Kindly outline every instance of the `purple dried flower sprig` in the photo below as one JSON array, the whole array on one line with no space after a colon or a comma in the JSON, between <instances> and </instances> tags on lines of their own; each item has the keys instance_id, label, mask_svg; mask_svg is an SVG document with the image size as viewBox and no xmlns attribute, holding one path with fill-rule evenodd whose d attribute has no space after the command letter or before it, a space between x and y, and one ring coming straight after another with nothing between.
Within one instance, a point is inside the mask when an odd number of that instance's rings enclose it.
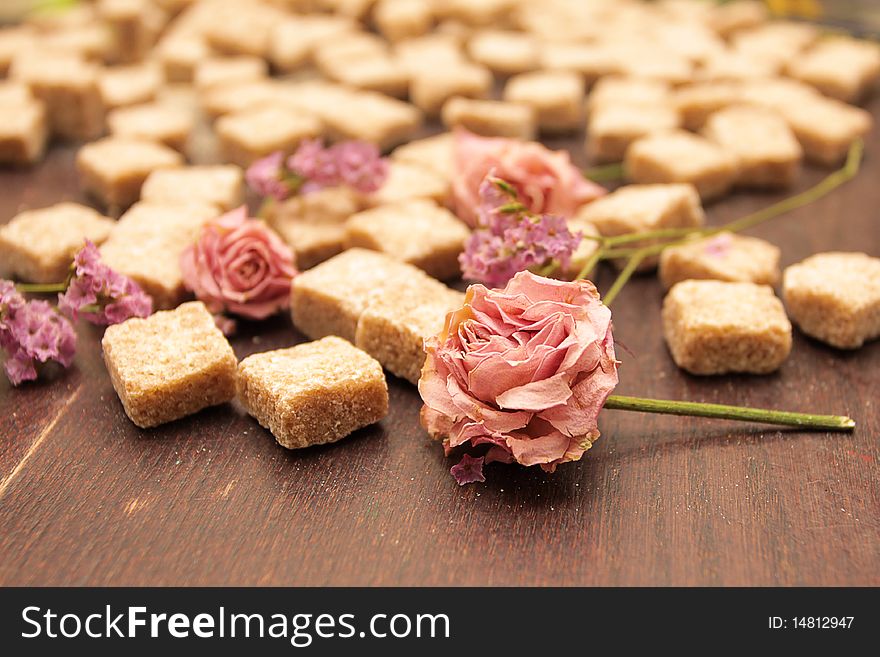
<instances>
[{"instance_id":1,"label":"purple dried flower sprig","mask_svg":"<svg viewBox=\"0 0 880 657\"><path fill-rule=\"evenodd\" d=\"M514 186L490 173L480 186L480 205L477 211L478 225L467 241L464 251L459 258L464 278L484 283L491 287L502 287L518 272L527 270L534 271L567 266L582 237L581 232L571 233L565 218L557 215L532 213L520 202Z\"/></svg>"},{"instance_id":2,"label":"purple dried flower sprig","mask_svg":"<svg viewBox=\"0 0 880 657\"><path fill-rule=\"evenodd\" d=\"M362 141L346 141L326 148L320 140L304 140L292 156L286 158L282 152L278 151L253 163L246 172L246 180L251 189L262 197L281 201L300 193L304 194L330 187L347 186L360 193L368 194L377 191L387 179L389 166L387 159L382 157L377 145Z\"/></svg>"}]
</instances>

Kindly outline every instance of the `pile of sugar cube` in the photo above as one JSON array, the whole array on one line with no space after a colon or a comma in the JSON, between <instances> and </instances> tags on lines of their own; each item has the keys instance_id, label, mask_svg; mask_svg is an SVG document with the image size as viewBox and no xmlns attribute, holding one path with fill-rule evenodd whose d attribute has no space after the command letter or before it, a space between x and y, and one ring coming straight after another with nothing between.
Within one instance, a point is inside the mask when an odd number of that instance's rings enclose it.
<instances>
[{"instance_id":1,"label":"pile of sugar cube","mask_svg":"<svg viewBox=\"0 0 880 657\"><path fill-rule=\"evenodd\" d=\"M872 126L871 114L858 106L880 79L880 46L802 22L771 19L760 1L656 0L93 0L63 11L40 12L0 31L0 166L29 166L41 161L51 140L82 142L75 159L83 190L100 210L69 202L22 212L0 228L0 277L41 283L61 280L85 237L97 243L106 264L136 280L153 298L159 313L108 328L102 341L107 368L127 414L140 427L155 426L235 398L287 448L334 441L386 415L389 397L382 369L416 384L424 360L423 345L464 297L443 282L459 277L458 258L471 231L451 210L455 128L512 139L582 138L586 157L595 164L622 162L627 184L567 217L573 230L596 236L705 225L704 204L741 188L786 189L798 182L803 162L834 167ZM820 253L780 272L780 248L754 237L723 233L674 245L640 268L655 269L668 292L662 308L664 333L675 364L694 374L774 371L792 350L791 320L807 334L839 348L855 348L880 334L880 259L853 253ZM293 324L314 343L250 356L239 363L202 303L187 300L178 258L208 220L245 202L243 167L279 150L288 155L309 138L369 140L390 155L389 177L378 192L362 195L342 186L295 197L273 205L267 221L294 252L299 270L290 296ZM597 246L586 238L572 260L572 275ZM772 291L781 281L785 307Z\"/></svg>"}]
</instances>

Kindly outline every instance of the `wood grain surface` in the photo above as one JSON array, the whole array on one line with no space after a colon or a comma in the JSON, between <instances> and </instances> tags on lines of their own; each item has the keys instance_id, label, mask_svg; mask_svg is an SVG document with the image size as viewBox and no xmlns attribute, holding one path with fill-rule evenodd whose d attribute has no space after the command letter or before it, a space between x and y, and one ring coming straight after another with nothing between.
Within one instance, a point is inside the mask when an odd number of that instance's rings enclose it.
<instances>
[{"instance_id":1,"label":"wood grain surface","mask_svg":"<svg viewBox=\"0 0 880 657\"><path fill-rule=\"evenodd\" d=\"M125 417L100 357L100 330L81 323L75 365L51 379L13 389L0 379L0 585L880 585L880 341L850 354L830 349L795 332L793 355L773 376L692 377L675 368L665 348L660 329L661 287L653 275L635 278L614 304L615 336L624 346L619 393L851 415L859 422L853 435L809 433L725 422L605 411L599 424L604 435L581 462L560 467L556 474L500 465L487 467L488 483L459 488L448 473L451 464L418 425L419 398L414 386L390 377L391 412L384 421L332 446L287 452L235 404L218 407L150 431L139 430ZM860 176L827 198L751 232L782 246L784 266L822 250L859 250L880 256L880 137L874 131ZM82 200L73 165L75 147L55 146L44 164L28 172L0 171L0 222L22 209L44 206L65 199ZM303 341L286 316L261 324L245 324L233 344L238 357ZM770 203L783 195L738 194L708 208L709 222L718 224ZM827 171L807 168L799 188L815 183ZM580 139L551 144L568 147L583 165ZM612 272L599 275L600 290L608 288Z\"/></svg>"}]
</instances>

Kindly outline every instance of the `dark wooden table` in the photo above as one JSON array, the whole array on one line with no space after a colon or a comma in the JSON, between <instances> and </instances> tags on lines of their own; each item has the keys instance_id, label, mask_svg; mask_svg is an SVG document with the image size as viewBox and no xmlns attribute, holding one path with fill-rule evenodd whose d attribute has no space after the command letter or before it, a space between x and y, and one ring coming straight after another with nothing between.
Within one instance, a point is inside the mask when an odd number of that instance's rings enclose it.
<instances>
[{"instance_id":1,"label":"dark wooden table","mask_svg":"<svg viewBox=\"0 0 880 657\"><path fill-rule=\"evenodd\" d=\"M665 348L660 329L661 288L653 275L634 279L615 304L615 335L633 354L623 353L619 393L851 415L859 422L853 435L808 433L715 421L605 411L600 423L604 435L580 463L563 466L554 475L496 464L487 468L488 483L459 488L448 473L451 464L418 425L419 397L413 385L390 378L391 412L384 421L332 446L290 452L281 447L235 404L218 407L151 431L138 430L125 416L100 358L100 329L80 324L80 346L74 366L54 379L12 389L4 377L0 385L0 585L880 585L880 342L851 353L838 352L795 333L793 353L779 373L771 376L692 377L675 368ZM860 177L827 198L752 232L782 246L784 266L822 250L859 250L880 256L880 135L873 133ZM73 169L74 148L55 147L44 164L29 172L0 171L0 222L22 209L82 198ZM245 325L233 344L238 357L303 341L284 316L263 324ZM727 221L783 196L738 194L707 209L711 224ZM808 168L799 187L815 183L826 171ZM582 163L580 141L566 143ZM608 288L611 272L599 276L600 289Z\"/></svg>"}]
</instances>

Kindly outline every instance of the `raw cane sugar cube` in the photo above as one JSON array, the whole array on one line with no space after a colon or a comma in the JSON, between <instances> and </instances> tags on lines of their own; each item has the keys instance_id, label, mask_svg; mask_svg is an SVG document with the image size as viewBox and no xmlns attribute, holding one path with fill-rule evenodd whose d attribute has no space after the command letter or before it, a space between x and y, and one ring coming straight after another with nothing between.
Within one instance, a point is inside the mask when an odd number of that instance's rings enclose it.
<instances>
[{"instance_id":1,"label":"raw cane sugar cube","mask_svg":"<svg viewBox=\"0 0 880 657\"><path fill-rule=\"evenodd\" d=\"M465 64L469 60L462 54L461 40L456 36L434 32L434 33L401 41L394 45L394 54L412 76L425 71L441 71L445 67Z\"/></svg>"},{"instance_id":2,"label":"raw cane sugar cube","mask_svg":"<svg viewBox=\"0 0 880 657\"><path fill-rule=\"evenodd\" d=\"M438 173L448 180L452 178L455 169L454 156L454 139L452 133L446 132L441 134L410 142L396 148L391 154L391 159L396 161L407 162L422 166Z\"/></svg>"},{"instance_id":3,"label":"raw cane sugar cube","mask_svg":"<svg viewBox=\"0 0 880 657\"><path fill-rule=\"evenodd\" d=\"M218 51L233 55L248 55L266 58L270 51L272 32L275 26L288 15L280 9L264 3L254 2L242 3L237 0L216 0L208 5L214 9L206 21L203 32L209 44Z\"/></svg>"},{"instance_id":4,"label":"raw cane sugar cube","mask_svg":"<svg viewBox=\"0 0 880 657\"><path fill-rule=\"evenodd\" d=\"M303 140L320 136L323 128L322 122L312 115L284 107L261 107L222 117L217 121L215 127L222 153L227 161L246 167L258 159L277 151L292 153Z\"/></svg>"},{"instance_id":5,"label":"raw cane sugar cube","mask_svg":"<svg viewBox=\"0 0 880 657\"><path fill-rule=\"evenodd\" d=\"M0 228L0 278L10 278L37 283L51 283L65 280L74 256L87 238L98 245L106 240L115 222L87 207L74 203L60 203L50 207L21 212Z\"/></svg>"},{"instance_id":6,"label":"raw cane sugar cube","mask_svg":"<svg viewBox=\"0 0 880 657\"><path fill-rule=\"evenodd\" d=\"M371 48L362 53L356 50L340 52L326 47L317 51L316 56L320 69L328 79L356 88L378 92L397 97L403 97L407 94L409 83L409 72L401 62L391 56L383 44L382 49L375 51ZM340 45L350 46L343 41Z\"/></svg>"},{"instance_id":7,"label":"raw cane sugar cube","mask_svg":"<svg viewBox=\"0 0 880 657\"><path fill-rule=\"evenodd\" d=\"M45 104L51 133L63 139L78 140L96 139L104 130L104 107L98 82L100 68L74 55L45 55L21 56L13 61L11 72L11 77L28 85L33 95Z\"/></svg>"},{"instance_id":8,"label":"raw cane sugar cube","mask_svg":"<svg viewBox=\"0 0 880 657\"><path fill-rule=\"evenodd\" d=\"M703 135L737 157L738 163L737 185L748 187L769 188L783 188L793 185L798 176L803 155L802 148L783 117L771 109L744 105L736 105L720 111L710 116L702 132Z\"/></svg>"},{"instance_id":9,"label":"raw cane sugar cube","mask_svg":"<svg viewBox=\"0 0 880 657\"><path fill-rule=\"evenodd\" d=\"M163 75L158 67L151 63L128 66L121 66L106 69L100 73L98 82L103 103L107 110L150 102L155 99L163 82Z\"/></svg>"},{"instance_id":10,"label":"raw cane sugar cube","mask_svg":"<svg viewBox=\"0 0 880 657\"><path fill-rule=\"evenodd\" d=\"M189 137L195 126L195 117L182 109L165 103L157 102L119 108L110 112L107 116L108 131L114 136L141 139L157 142L181 152L185 150Z\"/></svg>"},{"instance_id":11,"label":"raw cane sugar cube","mask_svg":"<svg viewBox=\"0 0 880 657\"><path fill-rule=\"evenodd\" d=\"M410 100L429 116L437 116L446 101L452 97L483 98L487 97L492 87L493 79L489 70L483 66L462 62L434 69L428 68L416 71L411 75L410 90Z\"/></svg>"},{"instance_id":12,"label":"raw cane sugar cube","mask_svg":"<svg viewBox=\"0 0 880 657\"><path fill-rule=\"evenodd\" d=\"M151 141L126 137L109 137L84 145L77 154L76 165L81 178L83 188L103 203L106 207L124 209L138 200L143 183L151 172L159 169L183 165L183 157L171 148Z\"/></svg>"},{"instance_id":13,"label":"raw cane sugar cube","mask_svg":"<svg viewBox=\"0 0 880 657\"><path fill-rule=\"evenodd\" d=\"M212 87L203 91L199 96L199 100L202 110L209 118L214 119L229 114L241 112L253 108L266 108L277 103L280 88L278 84L269 80L253 80L232 82Z\"/></svg>"},{"instance_id":14,"label":"raw cane sugar cube","mask_svg":"<svg viewBox=\"0 0 880 657\"><path fill-rule=\"evenodd\" d=\"M670 104L635 104L606 102L598 106L590 112L585 147L592 160L599 163L606 162L619 162L623 160L630 145L642 138L655 133L672 131L680 126L680 117L675 107Z\"/></svg>"},{"instance_id":15,"label":"raw cane sugar cube","mask_svg":"<svg viewBox=\"0 0 880 657\"><path fill-rule=\"evenodd\" d=\"M375 92L341 90L338 94L342 102L324 107L320 115L327 125L331 136L338 140L357 139L377 144L382 151L387 150L411 138L422 125L424 117L420 110L406 102Z\"/></svg>"},{"instance_id":16,"label":"raw cane sugar cube","mask_svg":"<svg viewBox=\"0 0 880 657\"><path fill-rule=\"evenodd\" d=\"M567 70L576 72L583 77L587 86L597 85L609 76L620 72L618 59L612 49L602 44L580 43L560 43L553 41L542 44L540 59L542 68L546 70Z\"/></svg>"},{"instance_id":17,"label":"raw cane sugar cube","mask_svg":"<svg viewBox=\"0 0 880 657\"><path fill-rule=\"evenodd\" d=\"M181 83L187 83L192 82L195 70L199 62L215 54L202 34L188 33L172 33L161 39L153 53L163 69L168 82Z\"/></svg>"},{"instance_id":18,"label":"raw cane sugar cube","mask_svg":"<svg viewBox=\"0 0 880 657\"><path fill-rule=\"evenodd\" d=\"M292 72L310 63L315 49L327 40L343 38L347 35L356 31L355 23L349 18L341 16L321 15L296 15L284 20L275 27L272 33L270 49L270 58L274 66L283 72Z\"/></svg>"},{"instance_id":19,"label":"raw cane sugar cube","mask_svg":"<svg viewBox=\"0 0 880 657\"><path fill-rule=\"evenodd\" d=\"M0 28L0 78L5 77L8 73L11 65L16 55L21 52L33 48L37 37L36 33L30 25L18 25L16 26Z\"/></svg>"},{"instance_id":20,"label":"raw cane sugar cube","mask_svg":"<svg viewBox=\"0 0 880 657\"><path fill-rule=\"evenodd\" d=\"M713 8L708 18L708 24L720 35L725 37L737 31L755 27L765 22L768 17L767 5L759 0L736 0L724 4L720 4Z\"/></svg>"},{"instance_id":21,"label":"raw cane sugar cube","mask_svg":"<svg viewBox=\"0 0 880 657\"><path fill-rule=\"evenodd\" d=\"M487 67L497 74L502 75L511 75L535 70L540 67L541 50L538 40L530 34L519 32L496 30L484 30L476 33L468 42L467 51L472 60Z\"/></svg>"},{"instance_id":22,"label":"raw cane sugar cube","mask_svg":"<svg viewBox=\"0 0 880 657\"><path fill-rule=\"evenodd\" d=\"M694 72L694 65L688 58L671 50L647 45L637 42L630 44L622 44L617 55L617 71L624 76L657 80L676 86L687 83L692 79Z\"/></svg>"},{"instance_id":23,"label":"raw cane sugar cube","mask_svg":"<svg viewBox=\"0 0 880 657\"><path fill-rule=\"evenodd\" d=\"M376 191L364 198L369 206L379 206L414 199L430 199L441 204L445 203L450 191L450 184L449 180L433 170L414 163L399 161L390 161L388 175L383 185Z\"/></svg>"},{"instance_id":24,"label":"raw cane sugar cube","mask_svg":"<svg viewBox=\"0 0 880 657\"><path fill-rule=\"evenodd\" d=\"M662 313L664 336L673 359L677 366L695 375L716 375L730 373L766 374L777 370L789 355L792 343L792 329L782 304L769 286L748 283L707 280L687 280L675 285L664 299Z\"/></svg>"},{"instance_id":25,"label":"raw cane sugar cube","mask_svg":"<svg viewBox=\"0 0 880 657\"><path fill-rule=\"evenodd\" d=\"M530 140L535 138L537 130L537 117L534 108L522 104L490 100L477 100L460 97L454 97L444 103L441 113L442 122L448 129L460 126L476 134L487 136L494 136Z\"/></svg>"},{"instance_id":26,"label":"raw cane sugar cube","mask_svg":"<svg viewBox=\"0 0 880 657\"><path fill-rule=\"evenodd\" d=\"M269 219L272 226L294 252L297 266L300 270L308 269L342 252L346 238L346 220L361 209L360 196L348 187L331 187L296 196L274 206Z\"/></svg>"},{"instance_id":27,"label":"raw cane sugar cube","mask_svg":"<svg viewBox=\"0 0 880 657\"><path fill-rule=\"evenodd\" d=\"M449 211L428 200L411 200L378 207L358 213L350 217L346 224L347 237L346 247L359 247L383 252L393 258L416 266L432 276L441 280L451 278L460 273L458 258L470 233L467 227Z\"/></svg>"},{"instance_id":28,"label":"raw cane sugar cube","mask_svg":"<svg viewBox=\"0 0 880 657\"><path fill-rule=\"evenodd\" d=\"M428 294L418 286L400 289L393 295L375 294L369 301L358 322L355 340L356 345L378 360L387 371L414 384L418 383L425 358L424 341L441 331L448 313L462 307L465 294L451 289L441 291L433 290Z\"/></svg>"},{"instance_id":29,"label":"raw cane sugar cube","mask_svg":"<svg viewBox=\"0 0 880 657\"><path fill-rule=\"evenodd\" d=\"M717 111L728 107L741 101L742 93L740 85L735 82L727 81L725 82L699 82L683 86L674 92L673 101L680 115L683 127L688 130L697 131L701 129L710 115Z\"/></svg>"},{"instance_id":30,"label":"raw cane sugar cube","mask_svg":"<svg viewBox=\"0 0 880 657\"><path fill-rule=\"evenodd\" d=\"M780 71L780 66L778 62L772 59L766 59L744 52L726 50L715 54L703 63L697 73L699 79L705 81L740 81L775 77Z\"/></svg>"},{"instance_id":31,"label":"raw cane sugar cube","mask_svg":"<svg viewBox=\"0 0 880 657\"><path fill-rule=\"evenodd\" d=\"M511 12L516 4L516 0L447 0L436 4L436 10L441 17L448 19L452 19L471 26L483 26L503 22L503 17Z\"/></svg>"},{"instance_id":32,"label":"raw cane sugar cube","mask_svg":"<svg viewBox=\"0 0 880 657\"><path fill-rule=\"evenodd\" d=\"M585 222L595 227L602 236L610 237L630 233L672 228L687 228L703 226L705 217L696 188L689 184L634 184L621 187L607 195L581 207L572 220L576 222ZM640 269L644 270L656 266L657 258L649 258L641 264ZM640 242L630 245L634 247L647 245L652 242Z\"/></svg>"},{"instance_id":33,"label":"raw cane sugar cube","mask_svg":"<svg viewBox=\"0 0 880 657\"><path fill-rule=\"evenodd\" d=\"M417 285L423 288L426 294L439 293L447 289L445 285L413 266L399 261L383 253L359 248L352 248L337 255L296 277L292 285L291 296L291 313L295 327L308 337L316 339L329 335L337 335L354 342L358 321L373 294L385 294L393 296L398 289L408 289Z\"/></svg>"},{"instance_id":34,"label":"raw cane sugar cube","mask_svg":"<svg viewBox=\"0 0 880 657\"><path fill-rule=\"evenodd\" d=\"M152 203L177 203L184 204L191 202L213 204L225 211L238 207L244 203L244 176L241 168L234 165L202 165L196 166L156 170L148 176L141 190L141 200Z\"/></svg>"},{"instance_id":35,"label":"raw cane sugar cube","mask_svg":"<svg viewBox=\"0 0 880 657\"><path fill-rule=\"evenodd\" d=\"M27 96L20 98L21 102L10 99L9 103L5 97L14 95L0 90L0 163L21 166L37 163L43 157L48 139L48 127L45 107L42 102L32 98L25 88L20 89Z\"/></svg>"},{"instance_id":36,"label":"raw cane sugar cube","mask_svg":"<svg viewBox=\"0 0 880 657\"><path fill-rule=\"evenodd\" d=\"M817 254L785 269L783 277L783 295L790 317L803 332L821 341L841 349L854 349L860 347L867 341L880 337L880 259L861 253L830 252Z\"/></svg>"},{"instance_id":37,"label":"raw cane sugar cube","mask_svg":"<svg viewBox=\"0 0 880 657\"><path fill-rule=\"evenodd\" d=\"M378 422L387 415L389 404L387 384L380 364L366 353L338 337L327 337L317 341L249 356L238 365L237 396L248 413L272 433L279 444L288 449L296 449L335 442L362 428Z\"/></svg>"},{"instance_id":38,"label":"raw cane sugar cube","mask_svg":"<svg viewBox=\"0 0 880 657\"><path fill-rule=\"evenodd\" d=\"M637 183L690 183L694 185L703 200L716 198L728 192L737 178L737 160L734 155L705 138L683 131L672 131L647 136L634 142L626 151L624 168L629 179Z\"/></svg>"},{"instance_id":39,"label":"raw cane sugar cube","mask_svg":"<svg viewBox=\"0 0 880 657\"><path fill-rule=\"evenodd\" d=\"M739 31L732 36L731 45L734 50L746 53L754 57L766 61L774 61L782 65L788 63L801 56L802 52L816 41L820 34L819 26L803 22L779 21L772 21L764 23L753 28Z\"/></svg>"},{"instance_id":40,"label":"raw cane sugar cube","mask_svg":"<svg viewBox=\"0 0 880 657\"><path fill-rule=\"evenodd\" d=\"M132 62L142 60L154 45L167 20L167 15L150 0L99 0L96 6L99 17L108 25L113 34L115 60L123 62Z\"/></svg>"},{"instance_id":41,"label":"raw cane sugar cube","mask_svg":"<svg viewBox=\"0 0 880 657\"><path fill-rule=\"evenodd\" d=\"M867 134L874 123L871 114L862 108L848 105L838 100L817 95L803 100L797 105L779 108L801 145L807 160L829 166L836 165L844 159L853 142Z\"/></svg>"},{"instance_id":42,"label":"raw cane sugar cube","mask_svg":"<svg viewBox=\"0 0 880 657\"><path fill-rule=\"evenodd\" d=\"M133 318L107 328L102 341L103 357L113 385L127 415L140 428L150 428L191 415L205 408L227 402L235 397L236 386L237 360L229 343L215 324L212 316L202 302L187 302L172 310L157 312L146 319Z\"/></svg>"},{"instance_id":43,"label":"raw cane sugar cube","mask_svg":"<svg viewBox=\"0 0 880 657\"><path fill-rule=\"evenodd\" d=\"M709 279L733 282L748 282L773 286L778 282L780 275L779 267L780 249L771 243L757 238L723 232L713 236L693 239L681 244L667 247L660 256L659 278L667 290L680 281L691 279Z\"/></svg>"},{"instance_id":44,"label":"raw cane sugar cube","mask_svg":"<svg viewBox=\"0 0 880 657\"><path fill-rule=\"evenodd\" d=\"M584 110L585 84L582 76L570 71L540 71L517 75L509 79L504 88L503 100L529 105L536 111L539 129L543 132L554 133L577 131L584 123Z\"/></svg>"},{"instance_id":45,"label":"raw cane sugar cube","mask_svg":"<svg viewBox=\"0 0 880 657\"><path fill-rule=\"evenodd\" d=\"M243 55L235 57L215 57L204 60L197 64L194 74L194 84L196 88L202 91L214 86L236 82L260 80L268 77L268 64L261 58Z\"/></svg>"},{"instance_id":46,"label":"raw cane sugar cube","mask_svg":"<svg viewBox=\"0 0 880 657\"><path fill-rule=\"evenodd\" d=\"M587 107L590 112L604 104L625 105L666 105L671 98L671 90L668 84L658 80L607 76L598 81L589 94L587 102Z\"/></svg>"},{"instance_id":47,"label":"raw cane sugar cube","mask_svg":"<svg viewBox=\"0 0 880 657\"><path fill-rule=\"evenodd\" d=\"M103 261L113 269L135 280L152 298L156 309L172 308L188 297L179 263L181 252L194 242L203 224L218 216L221 211L215 206L201 203L175 204L141 203L133 206L121 217L100 249Z\"/></svg>"},{"instance_id":48,"label":"raw cane sugar cube","mask_svg":"<svg viewBox=\"0 0 880 657\"><path fill-rule=\"evenodd\" d=\"M819 42L816 46L788 64L786 71L788 75L812 86L824 94L843 101L853 103L864 97L880 76L880 46L875 43L848 38L830 38Z\"/></svg>"},{"instance_id":49,"label":"raw cane sugar cube","mask_svg":"<svg viewBox=\"0 0 880 657\"><path fill-rule=\"evenodd\" d=\"M381 34L391 41L398 41L402 39L416 37L429 32L433 25L434 19L434 14L431 2L427 0L379 0L373 9L372 18Z\"/></svg>"}]
</instances>

